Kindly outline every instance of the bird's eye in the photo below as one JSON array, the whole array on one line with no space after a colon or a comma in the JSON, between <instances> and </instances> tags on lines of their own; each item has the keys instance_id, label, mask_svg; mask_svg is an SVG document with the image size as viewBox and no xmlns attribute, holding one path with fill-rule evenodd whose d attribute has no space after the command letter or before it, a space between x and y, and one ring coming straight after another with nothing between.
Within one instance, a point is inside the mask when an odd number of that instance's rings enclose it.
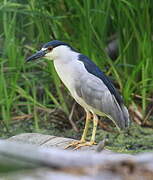
<instances>
[{"instance_id":1,"label":"bird's eye","mask_svg":"<svg viewBox=\"0 0 153 180\"><path fill-rule=\"evenodd\" d=\"M52 51L53 47L48 47L48 51Z\"/></svg>"}]
</instances>

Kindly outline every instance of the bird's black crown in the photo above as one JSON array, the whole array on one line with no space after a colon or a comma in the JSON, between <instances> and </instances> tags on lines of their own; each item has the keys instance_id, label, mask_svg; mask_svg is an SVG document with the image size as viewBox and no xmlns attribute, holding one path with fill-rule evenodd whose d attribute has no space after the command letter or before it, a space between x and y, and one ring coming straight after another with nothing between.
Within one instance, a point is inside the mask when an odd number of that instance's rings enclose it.
<instances>
[{"instance_id":1,"label":"bird's black crown","mask_svg":"<svg viewBox=\"0 0 153 180\"><path fill-rule=\"evenodd\" d=\"M60 45L64 45L67 46L73 50L74 50L70 45L64 42L58 40L54 40L49 42L45 44L44 44L42 48L46 48L50 47L50 46L54 48L60 46Z\"/></svg>"}]
</instances>

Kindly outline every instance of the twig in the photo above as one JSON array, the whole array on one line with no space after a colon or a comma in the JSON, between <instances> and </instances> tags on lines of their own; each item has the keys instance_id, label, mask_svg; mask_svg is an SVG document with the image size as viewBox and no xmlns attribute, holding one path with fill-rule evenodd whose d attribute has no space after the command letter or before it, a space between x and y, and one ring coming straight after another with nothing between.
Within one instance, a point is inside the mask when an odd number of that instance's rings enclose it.
<instances>
[{"instance_id":1,"label":"twig","mask_svg":"<svg viewBox=\"0 0 153 180\"><path fill-rule=\"evenodd\" d=\"M26 114L24 115L16 116L11 119L17 121L18 119L18 121L31 118L34 116L31 114Z\"/></svg>"},{"instance_id":2,"label":"twig","mask_svg":"<svg viewBox=\"0 0 153 180\"><path fill-rule=\"evenodd\" d=\"M143 123L144 125L147 121L150 115L153 110L153 106L149 111L144 119Z\"/></svg>"},{"instance_id":3,"label":"twig","mask_svg":"<svg viewBox=\"0 0 153 180\"><path fill-rule=\"evenodd\" d=\"M139 95L132 93L133 96L137 98L142 99L143 97ZM153 98L144 98L147 100L151 102L153 102Z\"/></svg>"},{"instance_id":4,"label":"twig","mask_svg":"<svg viewBox=\"0 0 153 180\"><path fill-rule=\"evenodd\" d=\"M117 131L113 130L110 128L104 123L99 119L98 123L101 128L109 132L115 132Z\"/></svg>"},{"instance_id":5,"label":"twig","mask_svg":"<svg viewBox=\"0 0 153 180\"><path fill-rule=\"evenodd\" d=\"M72 118L74 113L74 109L76 104L75 101L72 106L72 108L68 119L69 119L70 124L71 124L73 129L77 132L79 132L78 128L77 127Z\"/></svg>"}]
</instances>

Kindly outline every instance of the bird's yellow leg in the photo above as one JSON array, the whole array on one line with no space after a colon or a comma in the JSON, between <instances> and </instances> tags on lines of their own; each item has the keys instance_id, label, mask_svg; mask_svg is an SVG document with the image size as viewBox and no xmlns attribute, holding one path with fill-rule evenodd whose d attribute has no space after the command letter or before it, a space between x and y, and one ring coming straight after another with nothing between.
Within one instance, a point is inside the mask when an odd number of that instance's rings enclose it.
<instances>
[{"instance_id":1,"label":"bird's yellow leg","mask_svg":"<svg viewBox=\"0 0 153 180\"><path fill-rule=\"evenodd\" d=\"M65 147L65 149L69 148L70 147L74 147L80 144L84 144L86 142L86 138L89 126L89 125L91 118L91 113L88 111L86 111L86 118L85 127L83 131L83 133L81 138L82 139L78 141L74 141L70 143L70 144Z\"/></svg>"},{"instance_id":2,"label":"bird's yellow leg","mask_svg":"<svg viewBox=\"0 0 153 180\"><path fill-rule=\"evenodd\" d=\"M91 146L96 144L95 139L96 133L98 122L98 118L96 114L93 114L93 127L92 136L90 142L79 143L74 149L75 150L81 148L79 147L87 146Z\"/></svg>"},{"instance_id":3,"label":"bird's yellow leg","mask_svg":"<svg viewBox=\"0 0 153 180\"><path fill-rule=\"evenodd\" d=\"M86 138L89 127L89 123L91 119L91 115L90 112L86 111L87 115L86 114L86 119L85 128L84 128L82 136L80 142L82 143L86 142Z\"/></svg>"},{"instance_id":4,"label":"bird's yellow leg","mask_svg":"<svg viewBox=\"0 0 153 180\"><path fill-rule=\"evenodd\" d=\"M93 127L92 136L90 141L91 145L92 143L95 144L95 139L96 133L98 122L98 118L96 114L93 114Z\"/></svg>"}]
</instances>

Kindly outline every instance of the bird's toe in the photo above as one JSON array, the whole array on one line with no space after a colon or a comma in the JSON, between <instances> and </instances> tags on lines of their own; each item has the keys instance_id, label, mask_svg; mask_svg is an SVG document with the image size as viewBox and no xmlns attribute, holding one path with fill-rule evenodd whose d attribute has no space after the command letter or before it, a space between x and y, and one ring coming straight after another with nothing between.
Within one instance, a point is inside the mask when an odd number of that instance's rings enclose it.
<instances>
[{"instance_id":1,"label":"bird's toe","mask_svg":"<svg viewBox=\"0 0 153 180\"><path fill-rule=\"evenodd\" d=\"M89 141L91 142L87 142L81 143L77 145L76 146L73 150L76 150L80 148L86 146L90 146L98 144L95 142Z\"/></svg>"},{"instance_id":2,"label":"bird's toe","mask_svg":"<svg viewBox=\"0 0 153 180\"><path fill-rule=\"evenodd\" d=\"M71 147L75 147L79 145L80 144L82 144L86 142L84 141L80 141L82 140L78 141L73 141L64 148L65 149L67 149Z\"/></svg>"}]
</instances>

